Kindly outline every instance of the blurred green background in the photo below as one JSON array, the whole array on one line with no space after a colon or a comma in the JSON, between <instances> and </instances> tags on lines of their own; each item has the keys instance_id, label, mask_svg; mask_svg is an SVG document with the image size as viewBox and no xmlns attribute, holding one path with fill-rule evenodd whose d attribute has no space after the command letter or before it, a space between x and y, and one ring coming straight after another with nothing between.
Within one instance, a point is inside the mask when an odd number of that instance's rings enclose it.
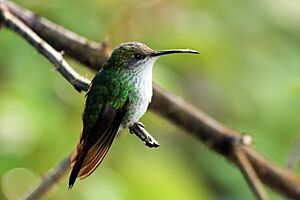
<instances>
[{"instance_id":1,"label":"blurred green background","mask_svg":"<svg viewBox=\"0 0 300 200\"><path fill-rule=\"evenodd\" d=\"M155 64L154 78L160 85L185 99L228 126L244 133L250 133L255 139L254 144L257 149L279 164L284 165L293 146L300 134L299 120L300 108L300 2L296 0L248 0L244 1L200 0L151 0L147 1L131 0L45 0L41 1L29 0L18 0L17 3L49 19L93 40L100 41L107 37L112 47L122 42L134 40L144 42L154 49L183 48L192 48L202 52L201 56L185 55L176 55L162 58ZM52 65L21 38L8 30L0 29L0 181L0 199L17 200L32 187L51 168L67 155L77 142L81 126L81 114L84 102L84 94L79 94L54 70ZM72 190L67 190L67 176L45 199L51 200L79 199L136 200L141 199L204 200L247 200L253 197L240 172L224 159L212 152L196 140L157 115L149 112L142 119L147 128L161 143L161 147L155 150L146 148L137 138L126 131L115 142L104 162L92 176L82 181L78 181ZM71 65L82 74L92 78L93 73L73 61L69 60ZM283 199L269 190L272 199Z\"/></svg>"}]
</instances>

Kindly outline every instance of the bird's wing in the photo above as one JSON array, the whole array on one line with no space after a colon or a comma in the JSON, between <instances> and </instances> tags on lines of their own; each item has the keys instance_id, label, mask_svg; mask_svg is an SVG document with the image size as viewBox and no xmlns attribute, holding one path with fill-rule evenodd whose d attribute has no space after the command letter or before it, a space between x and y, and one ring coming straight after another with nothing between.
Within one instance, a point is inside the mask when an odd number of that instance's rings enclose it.
<instances>
[{"instance_id":1,"label":"bird's wing","mask_svg":"<svg viewBox=\"0 0 300 200\"><path fill-rule=\"evenodd\" d=\"M86 104L86 106L83 117L84 125L79 143L73 153L71 160L72 171L69 180L69 187L72 187L75 181L78 176L82 179L87 177L96 169L103 159L108 151L116 135L122 121L125 115L128 101L128 97L121 96L124 99L108 97L103 91L103 95L98 96L96 92L89 91L87 98L87 101L93 101L93 103ZM92 117L87 121L85 123L85 119L88 116L97 116L96 120ZM91 88L91 90L94 90L96 86ZM96 105L94 104L98 104L98 107L92 107ZM100 110L99 105L103 105ZM87 112L94 112L92 113L85 113ZM91 125L91 123L94 119L94 121ZM99 110L97 113L97 109Z\"/></svg>"},{"instance_id":2,"label":"bird's wing","mask_svg":"<svg viewBox=\"0 0 300 200\"><path fill-rule=\"evenodd\" d=\"M82 179L87 177L96 169L103 159L108 151L116 135L127 109L116 109L112 108L108 103L103 108L103 109L94 129L87 137L83 138L84 134L81 135L80 141L73 153L71 162L73 167L70 177L69 181L69 185L71 188L75 181L78 176Z\"/></svg>"}]
</instances>

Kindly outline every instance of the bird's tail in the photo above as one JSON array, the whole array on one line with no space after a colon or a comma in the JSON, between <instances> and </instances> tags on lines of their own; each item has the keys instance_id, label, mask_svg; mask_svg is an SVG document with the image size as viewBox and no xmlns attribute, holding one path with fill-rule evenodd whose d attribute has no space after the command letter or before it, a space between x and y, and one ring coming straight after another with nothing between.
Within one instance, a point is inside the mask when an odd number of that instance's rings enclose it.
<instances>
[{"instance_id":1,"label":"bird's tail","mask_svg":"<svg viewBox=\"0 0 300 200\"><path fill-rule=\"evenodd\" d=\"M72 188L75 182L77 177L80 177L80 179L83 179L89 176L99 165L107 153L116 135L117 131L107 130L109 131L106 131L101 135L92 143L89 142L91 141L86 141L82 138L82 134L80 140L78 144L71 157L71 163L72 171L69 180L69 188Z\"/></svg>"},{"instance_id":2,"label":"bird's tail","mask_svg":"<svg viewBox=\"0 0 300 200\"><path fill-rule=\"evenodd\" d=\"M87 148L86 150L86 147L84 151L83 146L84 140L82 139L82 135L81 133L80 141L77 145L75 149L72 154L71 159L71 165L72 171L70 175L69 182L69 189L73 187L74 184L79 173L85 158L88 152Z\"/></svg>"}]
</instances>

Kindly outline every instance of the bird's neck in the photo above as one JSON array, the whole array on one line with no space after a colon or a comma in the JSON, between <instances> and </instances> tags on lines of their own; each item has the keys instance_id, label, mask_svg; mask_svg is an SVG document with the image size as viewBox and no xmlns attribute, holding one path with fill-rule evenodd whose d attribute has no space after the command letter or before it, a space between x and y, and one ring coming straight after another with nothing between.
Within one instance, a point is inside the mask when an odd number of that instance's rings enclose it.
<instances>
[{"instance_id":1,"label":"bird's neck","mask_svg":"<svg viewBox=\"0 0 300 200\"><path fill-rule=\"evenodd\" d=\"M139 66L136 66L133 70L132 68L131 79L131 84L133 84L137 87L139 87L142 85L148 84L152 84L152 73L153 65L155 61L154 59L153 61L151 61Z\"/></svg>"}]
</instances>

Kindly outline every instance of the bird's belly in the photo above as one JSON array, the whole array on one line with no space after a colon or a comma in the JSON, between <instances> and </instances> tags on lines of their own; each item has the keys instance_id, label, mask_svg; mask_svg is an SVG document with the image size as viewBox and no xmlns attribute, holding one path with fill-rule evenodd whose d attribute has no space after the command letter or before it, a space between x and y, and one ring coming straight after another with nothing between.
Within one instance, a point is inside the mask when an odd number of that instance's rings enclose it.
<instances>
[{"instance_id":1,"label":"bird's belly","mask_svg":"<svg viewBox=\"0 0 300 200\"><path fill-rule=\"evenodd\" d=\"M152 97L152 81L149 83L141 83L141 84L135 91L131 93L129 97L128 110L126 113L122 122L122 126L125 127L129 127L135 123L139 121L139 119L143 116L147 109Z\"/></svg>"}]
</instances>

